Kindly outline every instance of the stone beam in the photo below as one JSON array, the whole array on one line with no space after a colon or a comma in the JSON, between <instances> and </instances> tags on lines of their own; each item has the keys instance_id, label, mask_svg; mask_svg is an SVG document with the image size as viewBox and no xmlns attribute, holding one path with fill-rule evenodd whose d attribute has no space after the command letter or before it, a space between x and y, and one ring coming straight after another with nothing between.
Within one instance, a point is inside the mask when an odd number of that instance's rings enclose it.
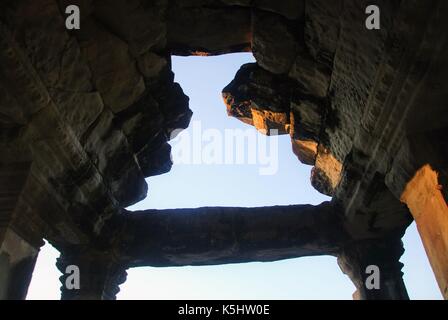
<instances>
[{"instance_id":1,"label":"stone beam","mask_svg":"<svg viewBox=\"0 0 448 320\"><path fill-rule=\"evenodd\" d=\"M284 259L318 255L336 255L341 246L348 241L339 216L332 203L325 202L317 206L305 205L280 206L255 208L209 207L190 209L151 210L128 212L119 254L127 263L129 267L146 266L163 267L193 265L212 265L234 263L274 261Z\"/></svg>"}]
</instances>

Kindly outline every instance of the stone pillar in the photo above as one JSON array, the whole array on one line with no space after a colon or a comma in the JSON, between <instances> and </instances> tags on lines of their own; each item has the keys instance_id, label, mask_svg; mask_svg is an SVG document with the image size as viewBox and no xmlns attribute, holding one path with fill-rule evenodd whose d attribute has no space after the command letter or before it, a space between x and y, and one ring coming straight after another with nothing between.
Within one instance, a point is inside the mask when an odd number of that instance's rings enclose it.
<instances>
[{"instance_id":1,"label":"stone pillar","mask_svg":"<svg viewBox=\"0 0 448 320\"><path fill-rule=\"evenodd\" d=\"M13 300L25 299L32 276L39 249L43 244L41 233L39 227L34 224L34 219L29 215L34 214L27 207L22 197L28 178L31 166L30 162L9 164L0 162L0 300L6 299Z\"/></svg>"},{"instance_id":2,"label":"stone pillar","mask_svg":"<svg viewBox=\"0 0 448 320\"><path fill-rule=\"evenodd\" d=\"M39 250L39 246L33 246L16 233L11 227L6 229L0 230L0 300L25 300Z\"/></svg>"},{"instance_id":3,"label":"stone pillar","mask_svg":"<svg viewBox=\"0 0 448 320\"><path fill-rule=\"evenodd\" d=\"M448 301L448 207L442 192L443 188L438 179L438 173L429 165L425 165L419 170L406 186L401 199L408 207L414 218L429 260L444 299Z\"/></svg>"},{"instance_id":4,"label":"stone pillar","mask_svg":"<svg viewBox=\"0 0 448 320\"><path fill-rule=\"evenodd\" d=\"M116 296L119 291L119 285L125 282L127 276L126 267L119 263L110 255L106 252L99 252L91 250L73 250L63 252L57 262L57 267L64 274L60 277L61 283L61 300L115 300ZM79 270L79 288L71 288L67 285L67 281L71 284L74 268Z\"/></svg>"},{"instance_id":5,"label":"stone pillar","mask_svg":"<svg viewBox=\"0 0 448 320\"><path fill-rule=\"evenodd\" d=\"M405 300L409 299L402 277L403 274L401 270L403 265L399 260L404 251L401 239L397 238L389 238L387 239L374 239L358 241L344 248L338 257L338 263L342 271L350 277L357 289L353 296L354 300ZM376 267L379 272L379 288L373 288L367 284L371 284L372 276Z\"/></svg>"},{"instance_id":6,"label":"stone pillar","mask_svg":"<svg viewBox=\"0 0 448 320\"><path fill-rule=\"evenodd\" d=\"M22 192L28 176L29 175L30 163L23 163L5 164L0 161L0 300L7 299L25 299L38 253L39 249L42 244L39 236L29 234L31 230L36 231L35 229L24 230L16 225L16 218L18 214L23 214L19 206ZM28 225L31 225L30 219L28 218Z\"/></svg>"}]
</instances>

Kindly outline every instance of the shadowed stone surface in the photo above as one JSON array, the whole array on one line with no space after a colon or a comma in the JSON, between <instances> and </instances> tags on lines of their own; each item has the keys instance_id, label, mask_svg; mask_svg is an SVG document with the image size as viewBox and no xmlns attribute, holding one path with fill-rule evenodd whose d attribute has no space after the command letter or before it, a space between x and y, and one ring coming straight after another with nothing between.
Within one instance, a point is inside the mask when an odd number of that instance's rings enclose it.
<instances>
[{"instance_id":1,"label":"shadowed stone surface","mask_svg":"<svg viewBox=\"0 0 448 320\"><path fill-rule=\"evenodd\" d=\"M191 209L155 210L140 211L126 214L126 241L122 244L120 256L126 257L130 266L157 266L208 265L257 261L272 261L303 256L320 255L326 254L335 255L349 239L341 223L338 213L330 203L323 203L318 206L305 205L252 208L224 208L216 207Z\"/></svg>"},{"instance_id":2,"label":"shadowed stone surface","mask_svg":"<svg viewBox=\"0 0 448 320\"><path fill-rule=\"evenodd\" d=\"M0 3L0 229L0 248L6 243L5 236L13 234L31 250L24 270L32 269L34 255L45 238L62 252L61 266L68 261L82 261L97 283L80 295L63 294L65 298L114 298L126 267L149 264L160 265L205 264L272 260L314 254L332 254L346 257L346 269L356 283L360 278L352 273L364 262L350 254L359 249L365 255L371 243L399 239L412 220L408 207L416 217L415 197L401 197L417 170L428 164L436 173L441 212L446 209L448 172L447 161L448 112L446 75L448 68L448 3L443 0L423 1L375 0L381 11L381 30L366 30L365 24L367 0L252 0L159 0L155 1L87 0L7 0ZM310 183L319 191L333 197L331 205L249 209L237 208L210 208L181 211L123 213L124 208L143 199L147 193L146 177L168 172L172 165L169 141L172 133L188 127L192 114L187 97L171 72L171 55L211 55L252 51L257 63L244 65L223 92L228 114L267 134L290 134L293 151L301 162L311 166ZM69 4L79 5L81 10L81 30L68 31L65 27L65 7ZM400 286L401 275L395 267L389 275L397 294L372 296L358 288L360 298L407 298ZM384 265L397 266L400 250L378 254ZM445 261L447 253L432 245L430 256ZM97 278L96 262L108 276ZM10 273L12 265L2 260L1 267ZM2 289L15 281L13 277L3 280ZM441 289L446 288L445 276L438 276ZM23 294L29 271L18 289ZM185 240L192 240L191 245L182 246ZM447 270L444 263L436 270ZM424 237L436 237L429 231Z\"/></svg>"}]
</instances>

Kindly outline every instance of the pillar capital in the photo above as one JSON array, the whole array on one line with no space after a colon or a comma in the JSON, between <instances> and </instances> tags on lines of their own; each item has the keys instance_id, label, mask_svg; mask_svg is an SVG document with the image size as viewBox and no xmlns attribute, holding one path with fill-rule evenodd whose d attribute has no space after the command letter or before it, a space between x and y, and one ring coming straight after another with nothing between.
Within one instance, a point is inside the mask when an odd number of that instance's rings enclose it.
<instances>
[{"instance_id":1,"label":"pillar capital","mask_svg":"<svg viewBox=\"0 0 448 320\"><path fill-rule=\"evenodd\" d=\"M338 256L338 263L342 271L349 276L357 289L354 295L354 299L367 300L405 300L409 299L405 285L402 278L403 274L401 270L403 265L399 260L404 251L402 240L398 237L391 237L391 238L359 240L348 245L343 248ZM378 271L378 288L373 288L368 284L372 278L371 276Z\"/></svg>"},{"instance_id":2,"label":"pillar capital","mask_svg":"<svg viewBox=\"0 0 448 320\"><path fill-rule=\"evenodd\" d=\"M102 251L91 249L87 249L83 247L63 251L57 261L57 267L63 273L60 278L61 284L61 300L115 300L117 294L120 290L119 285L125 282L127 274L126 271L127 267L118 261L107 251ZM68 285L73 276L79 276L79 287L75 288Z\"/></svg>"}]
</instances>

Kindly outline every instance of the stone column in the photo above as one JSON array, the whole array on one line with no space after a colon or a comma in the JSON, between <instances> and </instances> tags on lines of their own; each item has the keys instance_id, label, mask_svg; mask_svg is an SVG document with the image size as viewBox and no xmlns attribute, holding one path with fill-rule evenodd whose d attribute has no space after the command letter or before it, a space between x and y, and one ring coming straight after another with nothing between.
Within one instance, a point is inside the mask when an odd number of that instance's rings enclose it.
<instances>
[{"instance_id":1,"label":"stone column","mask_svg":"<svg viewBox=\"0 0 448 320\"><path fill-rule=\"evenodd\" d=\"M112 255L107 252L77 249L77 250L64 251L58 259L57 264L58 269L64 274L60 277L61 283L61 300L115 300L117 294L120 290L119 285L125 282L127 274L125 266L117 262ZM79 287L73 289L73 277L77 277L76 272L79 276Z\"/></svg>"},{"instance_id":2,"label":"stone column","mask_svg":"<svg viewBox=\"0 0 448 320\"><path fill-rule=\"evenodd\" d=\"M403 274L401 270L403 265L399 260L404 251L402 243L400 238L389 238L385 239L372 239L359 241L349 245L344 248L338 257L338 263L342 271L349 276L357 289L353 296L354 300L405 300L409 299L402 277ZM379 287L372 288L375 279L373 278L378 270L378 281Z\"/></svg>"},{"instance_id":3,"label":"stone column","mask_svg":"<svg viewBox=\"0 0 448 320\"><path fill-rule=\"evenodd\" d=\"M433 123L438 123L438 119L447 119L447 108L424 110L424 115L430 115L434 121L421 121L421 116L413 116L414 125L419 129L416 133L407 135L406 139L402 142L398 151L395 156L394 162L386 178L386 183L395 196L405 203L414 219L431 266L444 299L448 301L448 163L447 158L448 140L440 137L448 137L448 126L435 129L429 126ZM423 112L418 107L415 113ZM436 114L439 110L443 114Z\"/></svg>"},{"instance_id":4,"label":"stone column","mask_svg":"<svg viewBox=\"0 0 448 320\"><path fill-rule=\"evenodd\" d=\"M43 244L39 229L35 224L22 198L22 194L28 179L30 163L23 163L5 164L0 162L0 300L16 300L25 299L32 276L39 249Z\"/></svg>"},{"instance_id":5,"label":"stone column","mask_svg":"<svg viewBox=\"0 0 448 320\"><path fill-rule=\"evenodd\" d=\"M10 228L0 231L0 300L25 300L39 250L39 246L34 246L25 240Z\"/></svg>"},{"instance_id":6,"label":"stone column","mask_svg":"<svg viewBox=\"0 0 448 320\"><path fill-rule=\"evenodd\" d=\"M448 300L448 207L442 191L445 190L439 180L438 173L429 165L425 165L419 170L406 186L405 190L401 196L401 200L406 203L410 211L416 222L419 233L442 294L445 300Z\"/></svg>"}]
</instances>

